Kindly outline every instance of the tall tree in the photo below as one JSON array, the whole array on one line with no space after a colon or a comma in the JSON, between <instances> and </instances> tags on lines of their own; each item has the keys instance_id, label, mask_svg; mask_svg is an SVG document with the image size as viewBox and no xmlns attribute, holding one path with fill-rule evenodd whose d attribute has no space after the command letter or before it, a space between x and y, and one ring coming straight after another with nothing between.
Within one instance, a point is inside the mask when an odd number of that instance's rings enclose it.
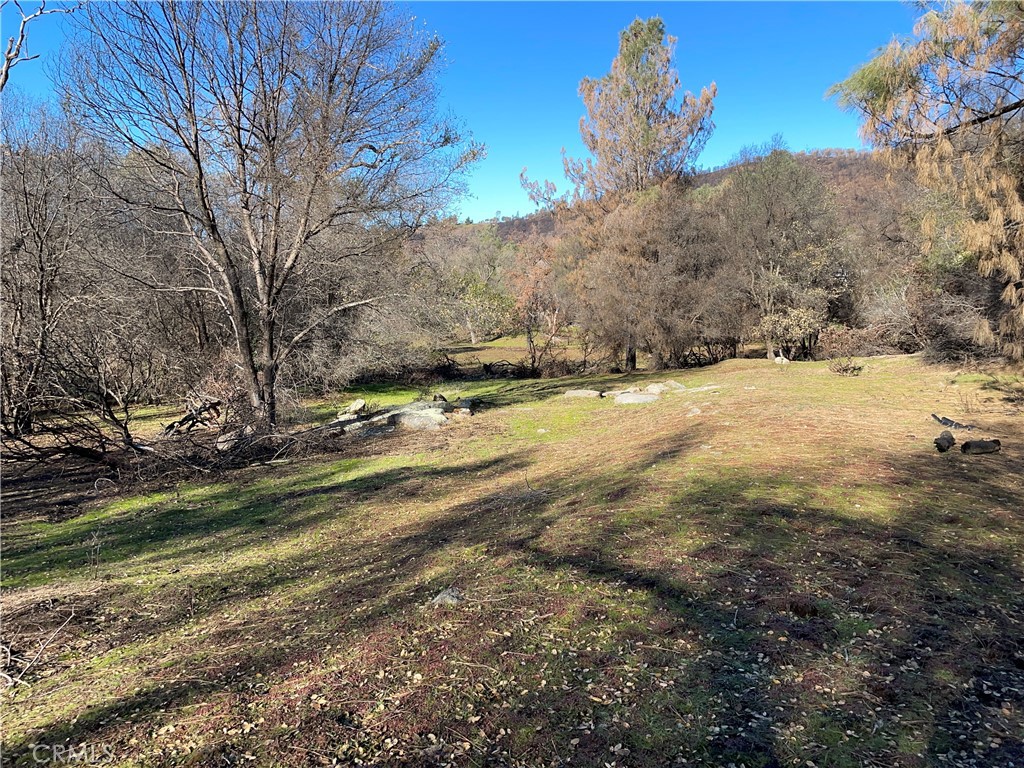
<instances>
[{"instance_id":1,"label":"tall tree","mask_svg":"<svg viewBox=\"0 0 1024 768\"><path fill-rule=\"evenodd\" d=\"M565 218L576 217L575 227L594 255L603 251L602 267L615 273L607 279L634 286L643 283L651 262L639 254L642 249L603 248L604 217L620 205L632 205L643 192L664 183L686 180L714 127L711 117L717 88L714 82L701 90L699 97L687 91L679 97L680 83L673 61L676 38L666 35L663 20L654 16L646 21L637 18L620 35L619 50L608 73L600 78L584 78L578 90L588 113L580 120L580 135L591 156L581 160L564 156L564 173L574 188L570 196L556 200L554 185L534 183L522 176L524 186L535 201L549 204ZM637 368L636 301L600 304L612 315L603 319L601 326L617 329L615 345L624 352L626 370Z\"/></svg>"},{"instance_id":2,"label":"tall tree","mask_svg":"<svg viewBox=\"0 0 1024 768\"><path fill-rule=\"evenodd\" d=\"M191 280L156 288L212 293L231 323L242 380L258 418L271 427L276 424L278 375L282 364L330 320L386 300L361 273L387 264L393 241L443 205L457 189L461 171L479 155L479 148L465 141L450 120L437 118L435 78L442 43L417 32L412 21L378 2L132 2L88 4L75 18L79 34L66 68L70 99L90 127L131 153L135 172L131 185L110 185L127 202L162 218L160 230L170 230L186 242L193 263Z\"/></svg>"},{"instance_id":3,"label":"tall tree","mask_svg":"<svg viewBox=\"0 0 1024 768\"><path fill-rule=\"evenodd\" d=\"M923 183L957 190L971 219L965 231L965 243L977 256L979 273L1000 282L1003 310L992 324L980 324L975 337L982 342L995 341L1004 353L1019 359L1024 357L1024 130L1024 8L1017 2L980 2L976 3L948 3L921 16L912 39L896 40L831 91L843 106L856 110L865 118L863 133L895 163L913 163Z\"/></svg>"},{"instance_id":4,"label":"tall tree","mask_svg":"<svg viewBox=\"0 0 1024 768\"><path fill-rule=\"evenodd\" d=\"M656 16L645 21L636 18L620 35L619 51L608 74L598 79L585 78L578 89L588 114L580 120L580 136L593 157L581 160L564 157L566 177L575 184L578 196L600 198L608 194L640 192L670 177L682 178L688 173L713 130L711 118L717 88L714 83L703 89L698 97L687 91L677 100L680 85L678 72L672 67L676 38L666 35L663 21Z\"/></svg>"}]
</instances>

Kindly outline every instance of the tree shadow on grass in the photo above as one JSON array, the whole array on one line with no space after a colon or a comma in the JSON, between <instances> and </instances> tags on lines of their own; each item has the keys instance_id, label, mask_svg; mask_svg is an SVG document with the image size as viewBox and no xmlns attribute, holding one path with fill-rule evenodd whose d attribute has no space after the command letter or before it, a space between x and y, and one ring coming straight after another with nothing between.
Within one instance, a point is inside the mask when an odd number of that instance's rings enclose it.
<instances>
[{"instance_id":1,"label":"tree shadow on grass","mask_svg":"<svg viewBox=\"0 0 1024 768\"><path fill-rule=\"evenodd\" d=\"M628 644L630 630L621 630L620 651L634 654L634 669L663 669L676 680L675 694L655 694L649 701L605 711L605 729L582 761L610 760L617 742L630 750L628 765L659 765L671 755L701 764L771 766L813 760L816 764L924 766L943 759L954 765L1004 766L1024 757L1024 646L1019 628L1024 618L1019 551L991 540L999 532L1024 533L1024 492L976 465L932 499L919 498L877 519L821 505L812 486L795 489L783 479L752 475L696 483L669 506L697 525L700 543L674 564L664 560L653 567L631 553L631 546L611 524L593 526L589 538L558 543L522 542L522 551L530 563L554 572L571 573L621 592L632 590L644 594L661 621L655 634L637 621L631 633L674 653L671 641L682 633L702 639L703 650L682 676L671 674L673 655ZM677 729L694 724L680 715L694 699L708 701L715 730L697 739ZM935 475L938 459L927 457L904 465L907 484ZM540 713L559 707L558 696L534 700L530 710ZM645 728L614 728L616 718L644 721ZM665 515L666 528L647 535L670 538L673 516ZM1012 478L1016 463L1002 467Z\"/></svg>"},{"instance_id":2,"label":"tree shadow on grass","mask_svg":"<svg viewBox=\"0 0 1024 768\"><path fill-rule=\"evenodd\" d=\"M9 585L31 575L85 577L93 570L90 548L97 546L96 558L106 569L121 563L143 563L154 568L215 549L252 546L273 536L289 536L316 528L330 520L351 515L361 502L391 498L416 498L442 486L449 491L466 482L476 482L482 476L500 476L526 467L524 456L508 453L491 458L440 468L404 466L348 477L334 466L275 480L271 488L260 486L256 492L245 491L233 482L215 485L213 490L186 494L162 493L150 503L144 496L126 510L99 520L69 520L41 533L22 536L16 531L6 537L4 556L5 575ZM95 532L99 544L90 544L90 536Z\"/></svg>"},{"instance_id":3,"label":"tree shadow on grass","mask_svg":"<svg viewBox=\"0 0 1024 768\"><path fill-rule=\"evenodd\" d=\"M571 465L534 474L531 488L498 463L480 468L494 485L488 490L465 483L455 505L369 536L325 535L319 550L276 560L273 568L241 567L217 576L238 591L205 597L187 613L171 613L142 633L153 642L203 628L204 634L173 647L169 666L146 662L155 684L35 731L31 741L113 741L126 750L129 736L162 749L153 731L164 722L191 722L184 709L196 703L214 712L211 696L228 696L237 719L259 711L267 721L255 734L227 734L205 723L184 727L205 749L200 760L233 760L251 752L262 765L303 765L356 740L368 764L394 764L400 749L412 764L551 764L573 755L573 764L665 765L677 759L705 765L777 766L812 760L819 765L1009 765L1021 750L1024 673L1019 626L1024 617L1019 542L1024 529L1020 461L1009 455L984 463L958 457L908 457L893 479L901 493L876 509L857 511L856 502L877 492L880 480L848 486L841 501L820 492L828 477L801 481L746 469L686 480L666 501L648 499L644 473L655 463L682 461L702 439L693 429L643 444L634 462L599 471ZM487 601L440 612L422 610L429 598L454 582L479 589ZM334 671L326 641L350 643L361 650L351 666ZM445 482L428 468L410 468L386 487ZM386 489L369 479L355 497L369 500ZM447 552L482 552L477 561L445 558ZM243 624L216 618L245 608ZM468 701L482 731L466 727ZM29 737L13 745L10 755L26 754ZM337 696L321 707L311 693ZM548 635L564 638L548 649L541 640ZM508 457L511 464L531 460L525 453Z\"/></svg>"}]
</instances>

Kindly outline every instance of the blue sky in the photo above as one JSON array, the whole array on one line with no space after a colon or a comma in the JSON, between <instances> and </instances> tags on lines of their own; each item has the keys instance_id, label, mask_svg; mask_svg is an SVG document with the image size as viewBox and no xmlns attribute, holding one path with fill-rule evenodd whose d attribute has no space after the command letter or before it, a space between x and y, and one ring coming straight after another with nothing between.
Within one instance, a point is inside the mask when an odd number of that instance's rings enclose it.
<instances>
[{"instance_id":1,"label":"blue sky","mask_svg":"<svg viewBox=\"0 0 1024 768\"><path fill-rule=\"evenodd\" d=\"M531 178L562 183L561 147L576 157L585 154L577 130L584 109L576 91L581 78L606 74L618 47L618 33L636 17L662 16L669 34L677 37L676 64L684 88L695 91L714 80L718 86L715 115L716 130L698 163L708 167L724 164L744 146L766 142L774 133L781 133L791 149L861 146L857 120L823 97L828 86L843 78L895 35L910 34L917 13L911 6L895 2L643 2L413 2L407 9L446 41L447 66L441 77L442 101L489 150L469 181L470 198L461 204L459 214L479 220L496 215L527 214L535 209L519 186L519 174L525 166ZM43 56L12 70L11 83L31 93L45 96L49 89L45 71L62 39L58 17L39 19L30 34L30 50ZM3 14L3 38L11 34L10 6Z\"/></svg>"}]
</instances>

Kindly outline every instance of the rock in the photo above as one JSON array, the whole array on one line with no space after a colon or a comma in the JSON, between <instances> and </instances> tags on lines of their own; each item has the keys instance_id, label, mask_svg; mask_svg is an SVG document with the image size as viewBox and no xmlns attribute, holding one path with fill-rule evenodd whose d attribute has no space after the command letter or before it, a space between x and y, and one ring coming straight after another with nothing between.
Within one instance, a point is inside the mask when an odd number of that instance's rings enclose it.
<instances>
[{"instance_id":1,"label":"rock","mask_svg":"<svg viewBox=\"0 0 1024 768\"><path fill-rule=\"evenodd\" d=\"M357 413L362 410L366 407L366 401L360 398L354 401L346 408L345 413L352 414Z\"/></svg>"},{"instance_id":2,"label":"rock","mask_svg":"<svg viewBox=\"0 0 1024 768\"><path fill-rule=\"evenodd\" d=\"M626 389L605 391L601 393L601 397L604 398L612 397L613 398L623 394L640 392L639 387L631 387Z\"/></svg>"},{"instance_id":3,"label":"rock","mask_svg":"<svg viewBox=\"0 0 1024 768\"><path fill-rule=\"evenodd\" d=\"M662 383L654 383L647 386L643 391L647 393L659 395L669 391L669 387Z\"/></svg>"},{"instance_id":4,"label":"rock","mask_svg":"<svg viewBox=\"0 0 1024 768\"><path fill-rule=\"evenodd\" d=\"M687 390L688 394L708 391L715 390L719 390L719 385L715 384L702 385L703 386ZM718 394L716 391L714 394Z\"/></svg>"},{"instance_id":5,"label":"rock","mask_svg":"<svg viewBox=\"0 0 1024 768\"><path fill-rule=\"evenodd\" d=\"M995 453L1001 451L1001 442L997 439L991 440L972 440L964 442L961 447L962 453L972 455Z\"/></svg>"},{"instance_id":6,"label":"rock","mask_svg":"<svg viewBox=\"0 0 1024 768\"><path fill-rule=\"evenodd\" d=\"M234 449L242 442L244 438L250 436L255 433L255 428L250 425L243 428L225 433L219 436L215 445L216 452L228 452Z\"/></svg>"},{"instance_id":7,"label":"rock","mask_svg":"<svg viewBox=\"0 0 1024 768\"><path fill-rule=\"evenodd\" d=\"M453 405L453 412L459 415L473 415L476 410L476 401L469 399L461 399Z\"/></svg>"},{"instance_id":8,"label":"rock","mask_svg":"<svg viewBox=\"0 0 1024 768\"><path fill-rule=\"evenodd\" d=\"M427 431L436 431L449 421L442 410L437 408L424 409L408 411L401 411L390 415L393 424L397 427L414 430Z\"/></svg>"},{"instance_id":9,"label":"rock","mask_svg":"<svg viewBox=\"0 0 1024 768\"><path fill-rule=\"evenodd\" d=\"M602 396L601 392L596 390L584 389L579 389L575 390L570 390L565 392L563 396L567 398L598 398Z\"/></svg>"},{"instance_id":10,"label":"rock","mask_svg":"<svg viewBox=\"0 0 1024 768\"><path fill-rule=\"evenodd\" d=\"M441 607L449 607L457 605L463 602L464 598L460 590L456 588L449 588L442 591L430 601L430 605Z\"/></svg>"},{"instance_id":11,"label":"rock","mask_svg":"<svg viewBox=\"0 0 1024 768\"><path fill-rule=\"evenodd\" d=\"M952 433L947 430L943 432L933 441L939 453L945 453L954 445L956 441Z\"/></svg>"},{"instance_id":12,"label":"rock","mask_svg":"<svg viewBox=\"0 0 1024 768\"><path fill-rule=\"evenodd\" d=\"M616 405L639 404L645 404L654 402L660 399L658 394L631 392L625 392L616 396L614 401Z\"/></svg>"},{"instance_id":13,"label":"rock","mask_svg":"<svg viewBox=\"0 0 1024 768\"><path fill-rule=\"evenodd\" d=\"M447 403L448 401L446 397L442 394L435 394L433 397L433 402L440 402Z\"/></svg>"},{"instance_id":14,"label":"rock","mask_svg":"<svg viewBox=\"0 0 1024 768\"><path fill-rule=\"evenodd\" d=\"M349 423L360 420L360 415L353 413L339 412L336 418L329 426L335 426L342 427Z\"/></svg>"},{"instance_id":15,"label":"rock","mask_svg":"<svg viewBox=\"0 0 1024 768\"><path fill-rule=\"evenodd\" d=\"M788 365L791 361L783 356L781 355L774 358L775 364L780 365Z\"/></svg>"},{"instance_id":16,"label":"rock","mask_svg":"<svg viewBox=\"0 0 1024 768\"><path fill-rule=\"evenodd\" d=\"M702 412L700 408L694 406L685 414L689 417L700 416Z\"/></svg>"},{"instance_id":17,"label":"rock","mask_svg":"<svg viewBox=\"0 0 1024 768\"><path fill-rule=\"evenodd\" d=\"M667 380L662 384L669 389L667 390L676 391L683 391L687 389L687 387L680 383L673 380Z\"/></svg>"}]
</instances>

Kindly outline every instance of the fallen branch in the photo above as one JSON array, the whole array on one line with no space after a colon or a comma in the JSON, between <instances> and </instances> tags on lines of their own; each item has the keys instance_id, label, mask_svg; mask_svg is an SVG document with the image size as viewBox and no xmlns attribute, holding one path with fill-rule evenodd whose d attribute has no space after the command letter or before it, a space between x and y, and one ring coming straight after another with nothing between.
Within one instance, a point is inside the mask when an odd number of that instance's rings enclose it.
<instances>
[{"instance_id":1,"label":"fallen branch","mask_svg":"<svg viewBox=\"0 0 1024 768\"><path fill-rule=\"evenodd\" d=\"M29 670L38 660L44 651L76 615L73 606L70 614L65 620L40 646L34 657L23 668L16 678L12 678L12 685L20 683L28 685L22 679Z\"/></svg>"}]
</instances>

